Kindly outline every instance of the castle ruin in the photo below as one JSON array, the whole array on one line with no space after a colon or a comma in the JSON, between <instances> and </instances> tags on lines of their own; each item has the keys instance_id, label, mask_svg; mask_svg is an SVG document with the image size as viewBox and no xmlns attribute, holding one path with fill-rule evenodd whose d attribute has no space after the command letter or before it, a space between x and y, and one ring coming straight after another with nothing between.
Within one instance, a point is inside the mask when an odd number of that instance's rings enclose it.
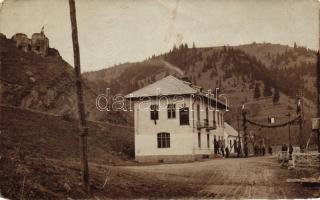
<instances>
[{"instance_id":1,"label":"castle ruin","mask_svg":"<svg viewBox=\"0 0 320 200\"><path fill-rule=\"evenodd\" d=\"M16 47L24 51L25 52L29 52L31 51L44 57L48 55L49 45L49 41L47 37L46 37L44 33L44 29L43 27L40 33L34 33L31 38L31 39L28 38L26 34L20 33L15 34L12 38L15 42L16 43Z\"/></svg>"}]
</instances>

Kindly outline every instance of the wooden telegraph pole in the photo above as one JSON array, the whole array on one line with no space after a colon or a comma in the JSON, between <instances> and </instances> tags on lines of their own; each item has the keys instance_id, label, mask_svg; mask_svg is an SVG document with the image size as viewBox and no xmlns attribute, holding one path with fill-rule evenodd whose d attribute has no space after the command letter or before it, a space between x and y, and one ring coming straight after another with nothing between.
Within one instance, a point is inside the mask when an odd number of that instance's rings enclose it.
<instances>
[{"instance_id":1,"label":"wooden telegraph pole","mask_svg":"<svg viewBox=\"0 0 320 200\"><path fill-rule=\"evenodd\" d=\"M80 156L82 173L82 177L83 185L86 191L88 192L90 191L89 176L89 172L87 154L87 141L88 129L86 121L84 101L83 94L82 82L81 78L80 55L79 49L78 34L77 26L76 13L75 1L73 0L69 0L70 13L72 33L73 48L74 54L74 64L76 79L77 100L78 104L79 123L80 133Z\"/></svg>"},{"instance_id":2,"label":"wooden telegraph pole","mask_svg":"<svg viewBox=\"0 0 320 200\"><path fill-rule=\"evenodd\" d=\"M317 117L320 118L320 59L319 61L320 57L319 52L318 50L317 57ZM317 133L317 137L318 151L320 154L320 130L318 127Z\"/></svg>"},{"instance_id":3,"label":"wooden telegraph pole","mask_svg":"<svg viewBox=\"0 0 320 200\"><path fill-rule=\"evenodd\" d=\"M320 57L319 50L318 48L317 58L317 103L316 101L317 105L317 117L320 118L320 59L319 61ZM318 126L317 135L318 151L320 154L320 129ZM319 35L318 42L318 47L319 49L320 47L320 37ZM320 8L319 10L319 16L318 16L320 20Z\"/></svg>"},{"instance_id":4,"label":"wooden telegraph pole","mask_svg":"<svg viewBox=\"0 0 320 200\"><path fill-rule=\"evenodd\" d=\"M241 110L238 110L237 113L237 124L238 138L237 153L237 157L240 157L241 146L240 133L239 122L240 118L239 114L240 116L240 112L239 111Z\"/></svg>"},{"instance_id":5,"label":"wooden telegraph pole","mask_svg":"<svg viewBox=\"0 0 320 200\"><path fill-rule=\"evenodd\" d=\"M244 146L244 151L245 157L248 157L248 141L247 126L246 115L247 113L245 109L243 107L242 112L242 120L243 120L242 124L243 130Z\"/></svg>"},{"instance_id":6,"label":"wooden telegraph pole","mask_svg":"<svg viewBox=\"0 0 320 200\"><path fill-rule=\"evenodd\" d=\"M303 128L304 119L303 108L304 110L303 105L303 94L302 89L299 93L298 98L298 105L297 105L299 110L298 115L299 113L299 142L300 150L303 151L304 151L305 146L304 145Z\"/></svg>"},{"instance_id":7,"label":"wooden telegraph pole","mask_svg":"<svg viewBox=\"0 0 320 200\"><path fill-rule=\"evenodd\" d=\"M291 123L288 124L288 135L289 145L291 145L291 129L290 131L291 127ZM289 113L287 114L288 118L289 123L291 121L291 114Z\"/></svg>"}]
</instances>

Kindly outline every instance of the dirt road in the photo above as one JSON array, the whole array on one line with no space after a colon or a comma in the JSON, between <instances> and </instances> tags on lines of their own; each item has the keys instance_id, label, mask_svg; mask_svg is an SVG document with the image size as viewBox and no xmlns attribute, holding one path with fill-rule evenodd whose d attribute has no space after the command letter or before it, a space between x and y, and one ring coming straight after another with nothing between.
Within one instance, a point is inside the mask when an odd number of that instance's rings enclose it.
<instances>
[{"instance_id":1,"label":"dirt road","mask_svg":"<svg viewBox=\"0 0 320 200\"><path fill-rule=\"evenodd\" d=\"M304 188L298 184L286 183L286 178L293 177L296 172L281 168L274 157L253 157L251 158L242 158L218 159L199 162L180 164L169 164L145 166L137 166L123 167L126 169L134 172L150 174L151 173L155 175L158 179L177 182L184 185L194 185L195 190L197 190L197 197L220 198L298 198L313 197L314 189Z\"/></svg>"}]
</instances>

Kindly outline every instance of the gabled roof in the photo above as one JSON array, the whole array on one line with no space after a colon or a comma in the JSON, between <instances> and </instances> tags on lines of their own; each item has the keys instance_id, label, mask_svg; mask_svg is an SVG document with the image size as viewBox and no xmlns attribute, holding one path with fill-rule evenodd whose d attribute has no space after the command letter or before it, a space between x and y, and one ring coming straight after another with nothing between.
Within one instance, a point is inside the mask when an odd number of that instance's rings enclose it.
<instances>
[{"instance_id":1,"label":"gabled roof","mask_svg":"<svg viewBox=\"0 0 320 200\"><path fill-rule=\"evenodd\" d=\"M202 91L201 87L200 87L193 85L189 82L184 81L177 78L171 75L168 76L151 84L147 86L137 90L125 96L125 98L130 99L135 99L143 97L167 96L174 95L184 95L188 94L190 95L201 96L211 101L218 102L218 107L221 108L229 108L229 106L226 106L225 103L221 102L222 101L216 99L213 95L209 95L208 93L202 92Z\"/></svg>"},{"instance_id":2,"label":"gabled roof","mask_svg":"<svg viewBox=\"0 0 320 200\"><path fill-rule=\"evenodd\" d=\"M149 85L133 92L131 94L124 96L127 98L133 98L146 97L164 95L178 95L191 94L195 94L199 92L196 89L192 88L190 83L181 80L171 75L168 76Z\"/></svg>"},{"instance_id":3,"label":"gabled roof","mask_svg":"<svg viewBox=\"0 0 320 200\"><path fill-rule=\"evenodd\" d=\"M232 126L225 122L224 123L224 130L229 136L238 137L238 131L233 128Z\"/></svg>"}]
</instances>

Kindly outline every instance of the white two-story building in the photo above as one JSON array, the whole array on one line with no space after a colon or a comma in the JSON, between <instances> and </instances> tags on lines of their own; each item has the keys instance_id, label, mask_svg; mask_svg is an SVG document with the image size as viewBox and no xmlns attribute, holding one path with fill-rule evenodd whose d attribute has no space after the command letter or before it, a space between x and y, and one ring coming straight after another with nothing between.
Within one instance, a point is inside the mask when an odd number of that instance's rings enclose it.
<instances>
[{"instance_id":1,"label":"white two-story building","mask_svg":"<svg viewBox=\"0 0 320 200\"><path fill-rule=\"evenodd\" d=\"M170 75L156 82L125 96L134 106L135 160L142 162L163 162L192 161L206 157L211 157L214 153L214 139L224 141L225 137L224 128L224 114L228 108L226 104L216 99L213 95L203 91L200 87L195 86L188 82Z\"/></svg>"}]
</instances>

